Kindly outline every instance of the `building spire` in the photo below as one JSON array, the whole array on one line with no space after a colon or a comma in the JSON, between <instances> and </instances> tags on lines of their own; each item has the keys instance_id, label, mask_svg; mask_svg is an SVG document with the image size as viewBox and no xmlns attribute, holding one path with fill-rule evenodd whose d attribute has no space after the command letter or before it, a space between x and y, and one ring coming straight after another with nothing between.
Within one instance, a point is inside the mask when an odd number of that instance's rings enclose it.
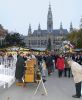
<instances>
[{"instance_id":1,"label":"building spire","mask_svg":"<svg viewBox=\"0 0 82 100\"><path fill-rule=\"evenodd\" d=\"M63 35L63 26L61 21L60 24L60 34Z\"/></svg>"},{"instance_id":2,"label":"building spire","mask_svg":"<svg viewBox=\"0 0 82 100\"><path fill-rule=\"evenodd\" d=\"M70 32L74 31L73 30L73 26L71 21L70 26Z\"/></svg>"},{"instance_id":3,"label":"building spire","mask_svg":"<svg viewBox=\"0 0 82 100\"><path fill-rule=\"evenodd\" d=\"M41 28L40 23L39 22L38 29L40 32Z\"/></svg>"},{"instance_id":4,"label":"building spire","mask_svg":"<svg viewBox=\"0 0 82 100\"><path fill-rule=\"evenodd\" d=\"M49 11L51 11L51 5L49 1Z\"/></svg>"},{"instance_id":5,"label":"building spire","mask_svg":"<svg viewBox=\"0 0 82 100\"><path fill-rule=\"evenodd\" d=\"M47 28L48 32L52 32L53 28L53 18L51 8L51 4L49 2L49 6L47 18Z\"/></svg>"},{"instance_id":6,"label":"building spire","mask_svg":"<svg viewBox=\"0 0 82 100\"><path fill-rule=\"evenodd\" d=\"M63 28L62 21L60 24L60 30L64 29Z\"/></svg>"},{"instance_id":7,"label":"building spire","mask_svg":"<svg viewBox=\"0 0 82 100\"><path fill-rule=\"evenodd\" d=\"M32 34L31 25L32 24L29 24L28 35L31 35Z\"/></svg>"}]
</instances>

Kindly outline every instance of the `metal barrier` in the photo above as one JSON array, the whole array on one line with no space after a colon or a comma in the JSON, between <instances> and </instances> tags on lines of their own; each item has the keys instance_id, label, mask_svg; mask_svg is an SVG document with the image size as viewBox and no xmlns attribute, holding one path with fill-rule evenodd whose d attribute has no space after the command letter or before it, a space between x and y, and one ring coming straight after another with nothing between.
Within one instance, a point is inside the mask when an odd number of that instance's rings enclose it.
<instances>
[{"instance_id":1,"label":"metal barrier","mask_svg":"<svg viewBox=\"0 0 82 100\"><path fill-rule=\"evenodd\" d=\"M11 61L13 60L10 61L6 60L3 62L1 62L0 69L0 86L3 86L5 89L7 83L8 85L9 88L14 82L15 80L15 72L16 64L16 60Z\"/></svg>"}]
</instances>

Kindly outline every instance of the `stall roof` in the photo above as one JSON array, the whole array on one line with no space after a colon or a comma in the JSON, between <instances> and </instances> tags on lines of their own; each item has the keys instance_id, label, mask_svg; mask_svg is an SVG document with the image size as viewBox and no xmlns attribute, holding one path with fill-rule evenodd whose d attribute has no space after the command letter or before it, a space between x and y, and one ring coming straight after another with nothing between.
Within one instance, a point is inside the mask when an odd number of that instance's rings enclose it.
<instances>
[{"instance_id":1,"label":"stall roof","mask_svg":"<svg viewBox=\"0 0 82 100\"><path fill-rule=\"evenodd\" d=\"M44 51L47 49L45 48L30 48L34 50Z\"/></svg>"}]
</instances>

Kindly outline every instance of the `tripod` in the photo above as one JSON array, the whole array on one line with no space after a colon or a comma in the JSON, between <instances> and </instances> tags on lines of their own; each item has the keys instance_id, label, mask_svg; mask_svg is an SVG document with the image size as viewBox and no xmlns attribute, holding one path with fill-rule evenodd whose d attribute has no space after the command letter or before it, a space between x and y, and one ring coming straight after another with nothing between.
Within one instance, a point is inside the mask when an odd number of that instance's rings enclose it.
<instances>
[{"instance_id":1,"label":"tripod","mask_svg":"<svg viewBox=\"0 0 82 100\"><path fill-rule=\"evenodd\" d=\"M40 86L40 84L42 84L44 91L46 95L48 94L43 81L42 76L41 77L41 78L37 87L34 93L35 96Z\"/></svg>"}]
</instances>

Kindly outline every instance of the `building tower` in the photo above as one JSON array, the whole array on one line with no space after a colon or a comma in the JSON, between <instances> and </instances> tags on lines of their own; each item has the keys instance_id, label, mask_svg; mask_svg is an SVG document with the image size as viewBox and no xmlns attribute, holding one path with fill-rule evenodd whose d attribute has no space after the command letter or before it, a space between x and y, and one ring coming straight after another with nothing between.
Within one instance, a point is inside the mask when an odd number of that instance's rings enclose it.
<instances>
[{"instance_id":1,"label":"building tower","mask_svg":"<svg viewBox=\"0 0 82 100\"><path fill-rule=\"evenodd\" d=\"M71 21L70 26L70 32L74 31L73 30L73 26Z\"/></svg>"},{"instance_id":2,"label":"building tower","mask_svg":"<svg viewBox=\"0 0 82 100\"><path fill-rule=\"evenodd\" d=\"M60 26L60 34L63 35L63 26L61 21Z\"/></svg>"},{"instance_id":3,"label":"building tower","mask_svg":"<svg viewBox=\"0 0 82 100\"><path fill-rule=\"evenodd\" d=\"M60 24L60 30L62 30L63 29L62 22Z\"/></svg>"},{"instance_id":4,"label":"building tower","mask_svg":"<svg viewBox=\"0 0 82 100\"><path fill-rule=\"evenodd\" d=\"M38 34L41 34L41 27L39 22L38 29Z\"/></svg>"},{"instance_id":5,"label":"building tower","mask_svg":"<svg viewBox=\"0 0 82 100\"><path fill-rule=\"evenodd\" d=\"M29 23L28 35L31 35L32 34L31 25Z\"/></svg>"},{"instance_id":6,"label":"building tower","mask_svg":"<svg viewBox=\"0 0 82 100\"><path fill-rule=\"evenodd\" d=\"M48 32L52 32L53 28L53 18L51 9L51 5L49 3L49 6L47 18L47 30Z\"/></svg>"},{"instance_id":7,"label":"building tower","mask_svg":"<svg viewBox=\"0 0 82 100\"><path fill-rule=\"evenodd\" d=\"M39 22L38 29L38 31L41 31L41 27Z\"/></svg>"}]
</instances>

